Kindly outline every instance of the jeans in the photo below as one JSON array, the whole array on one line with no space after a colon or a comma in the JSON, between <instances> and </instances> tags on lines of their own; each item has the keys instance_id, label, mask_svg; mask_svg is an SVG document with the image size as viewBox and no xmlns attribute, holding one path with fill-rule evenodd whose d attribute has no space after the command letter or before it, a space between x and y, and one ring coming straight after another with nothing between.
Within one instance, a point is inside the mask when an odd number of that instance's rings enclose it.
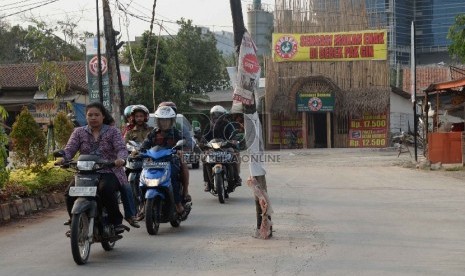
<instances>
[{"instance_id":1,"label":"jeans","mask_svg":"<svg viewBox=\"0 0 465 276\"><path fill-rule=\"evenodd\" d=\"M121 202L122 200L124 211L124 217L127 218L131 218L135 216L136 216L136 209L134 201L134 197L133 194L132 189L129 183L127 183L120 186Z\"/></svg>"}]
</instances>

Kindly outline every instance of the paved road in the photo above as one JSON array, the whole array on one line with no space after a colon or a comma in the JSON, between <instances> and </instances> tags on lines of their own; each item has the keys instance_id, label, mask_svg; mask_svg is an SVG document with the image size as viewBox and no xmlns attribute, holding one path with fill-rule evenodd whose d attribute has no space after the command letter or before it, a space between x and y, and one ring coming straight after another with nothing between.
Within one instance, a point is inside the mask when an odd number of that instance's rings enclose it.
<instances>
[{"instance_id":1,"label":"paved road","mask_svg":"<svg viewBox=\"0 0 465 276\"><path fill-rule=\"evenodd\" d=\"M105 252L98 244L93 245L89 263L84 266L76 266L72 260L68 239L64 237L65 227L60 225L65 217L64 210L47 213L45 218L24 221L0 229L0 275L84 275L134 275L142 273L176 275L465 275L465 186L462 180L435 173L404 168L397 165L409 160L407 155L397 159L395 151L333 149L272 152L279 155L279 162L269 164L267 180L273 208L274 236L270 241L252 238L254 222L254 205L250 190L244 186L237 190L226 204L220 205L215 197L202 191L200 170L191 170L193 205L191 216L177 229L162 225L158 236L149 236L143 228L133 230L118 242L114 252ZM243 178L248 174L244 163Z\"/></svg>"}]
</instances>

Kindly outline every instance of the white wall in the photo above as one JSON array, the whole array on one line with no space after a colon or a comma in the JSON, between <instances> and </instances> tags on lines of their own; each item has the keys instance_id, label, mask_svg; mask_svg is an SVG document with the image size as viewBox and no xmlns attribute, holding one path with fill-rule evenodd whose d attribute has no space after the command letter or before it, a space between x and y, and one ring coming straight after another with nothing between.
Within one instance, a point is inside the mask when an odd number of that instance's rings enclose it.
<instances>
[{"instance_id":1,"label":"white wall","mask_svg":"<svg viewBox=\"0 0 465 276\"><path fill-rule=\"evenodd\" d=\"M410 99L406 99L396 94L391 92L390 101L390 132L396 133L402 131L408 132L410 126L410 129L413 133L414 124L413 105Z\"/></svg>"}]
</instances>

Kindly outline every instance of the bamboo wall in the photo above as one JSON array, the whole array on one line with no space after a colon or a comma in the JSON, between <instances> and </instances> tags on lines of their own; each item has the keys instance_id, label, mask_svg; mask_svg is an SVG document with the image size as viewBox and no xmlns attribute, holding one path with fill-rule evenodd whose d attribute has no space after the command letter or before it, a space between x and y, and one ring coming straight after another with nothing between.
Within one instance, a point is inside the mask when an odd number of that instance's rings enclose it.
<instances>
[{"instance_id":1,"label":"bamboo wall","mask_svg":"<svg viewBox=\"0 0 465 276\"><path fill-rule=\"evenodd\" d=\"M323 61L317 62L287 62L275 63L269 56L265 61L266 83L266 93L265 102L266 112L270 114L281 113L285 115L296 112L295 96L291 90L296 80L303 77L316 76L322 76L330 79L338 86L343 94L345 90L351 89L378 88L383 92L390 87L390 74L388 60L382 61L343 61L327 62ZM353 1L348 0L328 1L292 0L276 0L274 33L306 33L355 31L386 28L386 26L376 25L369 26L368 19L365 9L365 0ZM335 110L333 118L333 139L335 147L347 147L347 133L339 128L344 125L338 121L342 120L347 121L347 114L338 114L338 110ZM309 143L311 143L314 134L309 132ZM313 123L311 118L307 124L310 129ZM374 95L372 100L376 100L378 96Z\"/></svg>"}]
</instances>

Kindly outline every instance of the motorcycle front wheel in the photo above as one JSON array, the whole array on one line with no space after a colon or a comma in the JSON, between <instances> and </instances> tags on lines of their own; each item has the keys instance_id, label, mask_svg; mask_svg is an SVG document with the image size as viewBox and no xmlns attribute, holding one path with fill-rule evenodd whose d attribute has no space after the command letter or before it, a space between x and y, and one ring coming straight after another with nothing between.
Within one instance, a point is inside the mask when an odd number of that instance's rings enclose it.
<instances>
[{"instance_id":1,"label":"motorcycle front wheel","mask_svg":"<svg viewBox=\"0 0 465 276\"><path fill-rule=\"evenodd\" d=\"M91 242L88 237L89 223L89 219L86 213L80 213L78 214L73 214L71 226L71 233L70 237L71 243L71 249L74 261L79 265L85 264L89 258L90 252Z\"/></svg>"},{"instance_id":2,"label":"motorcycle front wheel","mask_svg":"<svg viewBox=\"0 0 465 276\"><path fill-rule=\"evenodd\" d=\"M220 173L215 173L214 178L214 183L219 202L223 204L225 201L225 195L224 182L223 175Z\"/></svg>"},{"instance_id":3,"label":"motorcycle front wheel","mask_svg":"<svg viewBox=\"0 0 465 276\"><path fill-rule=\"evenodd\" d=\"M151 235L157 235L159 228L161 217L161 199L160 197L156 197L151 199L147 199L146 204L146 210L145 219L147 232Z\"/></svg>"}]
</instances>

